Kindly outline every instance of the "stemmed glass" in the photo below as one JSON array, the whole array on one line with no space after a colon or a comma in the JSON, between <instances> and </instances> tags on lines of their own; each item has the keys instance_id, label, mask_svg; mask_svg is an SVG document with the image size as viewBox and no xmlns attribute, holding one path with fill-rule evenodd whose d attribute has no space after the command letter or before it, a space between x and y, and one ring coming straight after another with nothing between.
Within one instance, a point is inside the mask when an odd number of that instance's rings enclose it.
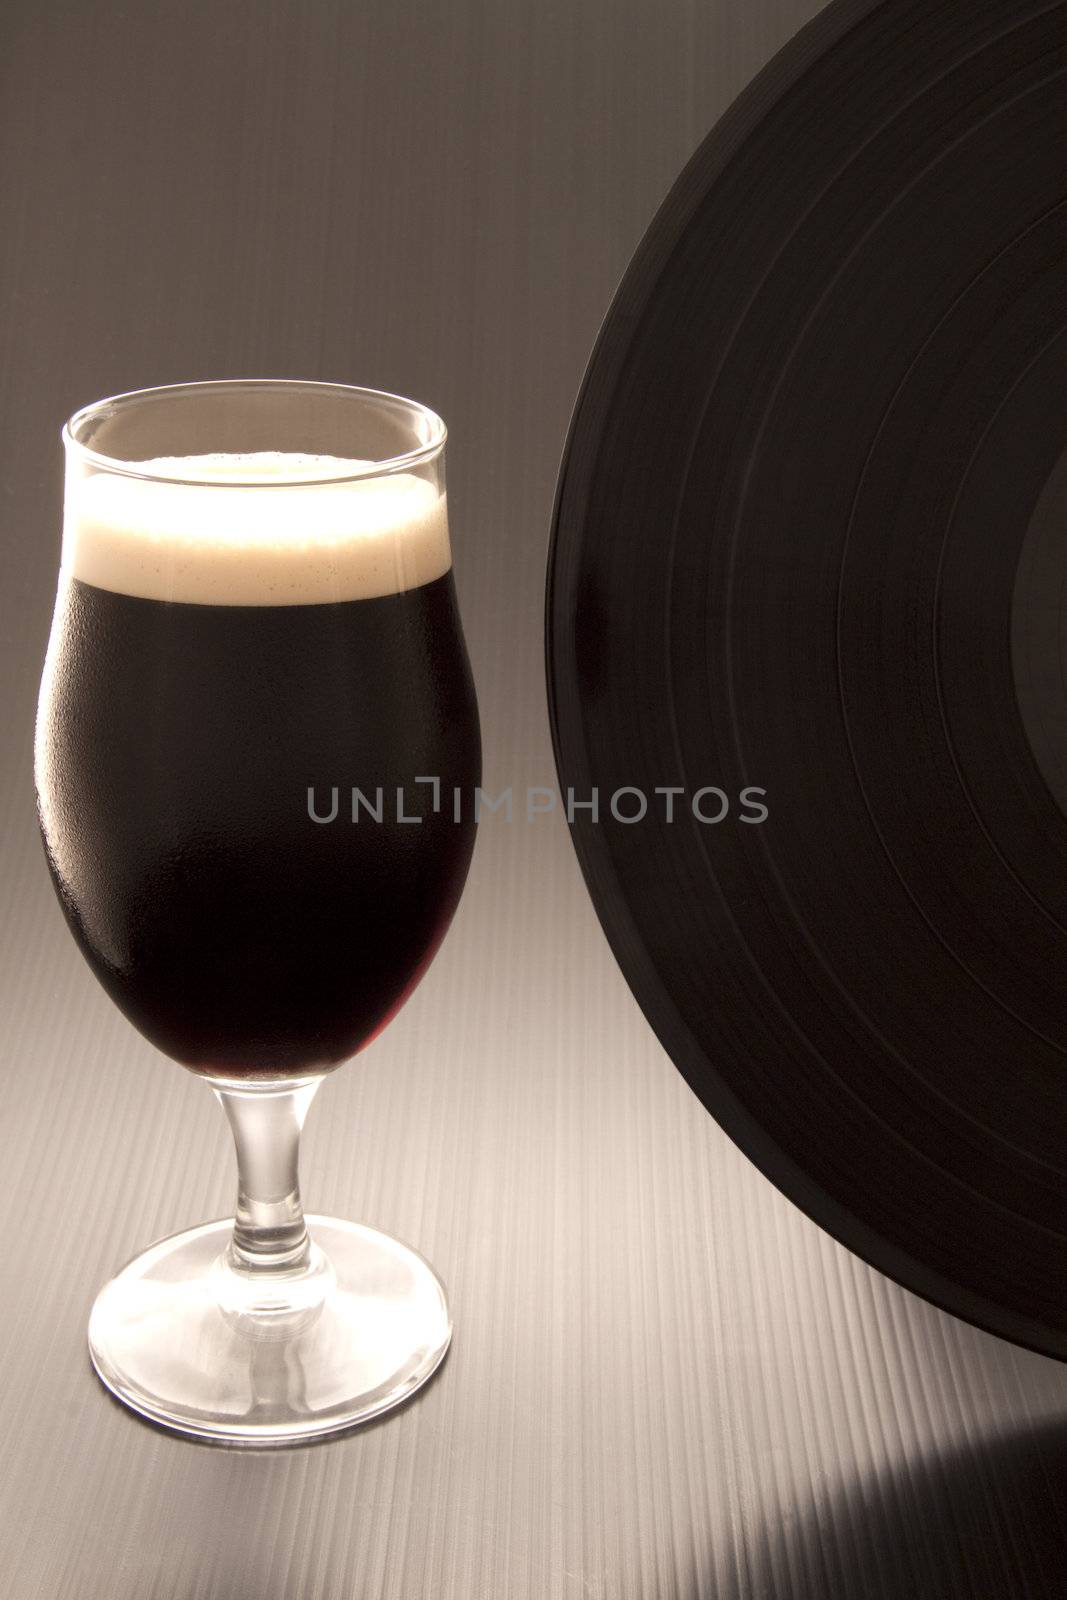
<instances>
[{"instance_id":1,"label":"stemmed glass","mask_svg":"<svg viewBox=\"0 0 1067 1600\"><path fill-rule=\"evenodd\" d=\"M121 395L81 409L63 429L67 467L62 562L37 718L36 775L40 824L59 901L82 952L111 998L155 1046L209 1083L235 1135L238 1170L236 1217L165 1238L132 1261L99 1293L89 1323L90 1354L100 1378L127 1405L175 1431L230 1443L274 1444L331 1434L396 1405L431 1375L449 1344L450 1322L443 1286L419 1254L364 1225L302 1214L297 1172L300 1127L323 1077L366 1045L399 1009L431 961L459 900L473 848L473 793L480 780L480 725L451 572L441 419L417 403L367 389L305 382L244 380L181 385Z\"/></svg>"}]
</instances>

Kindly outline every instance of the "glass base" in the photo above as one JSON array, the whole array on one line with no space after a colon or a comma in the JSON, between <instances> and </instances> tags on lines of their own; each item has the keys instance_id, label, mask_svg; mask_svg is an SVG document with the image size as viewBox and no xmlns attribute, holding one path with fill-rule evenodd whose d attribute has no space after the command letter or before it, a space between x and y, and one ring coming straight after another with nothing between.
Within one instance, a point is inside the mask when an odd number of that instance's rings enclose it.
<instances>
[{"instance_id":1,"label":"glass base","mask_svg":"<svg viewBox=\"0 0 1067 1600\"><path fill-rule=\"evenodd\" d=\"M375 1230L340 1219L308 1216L312 1262L301 1271L262 1278L233 1270L228 1253L234 1224L229 1220L209 1223L164 1239L130 1262L99 1294L89 1320L89 1349L98 1376L119 1400L149 1419L185 1435L232 1445L277 1445L305 1442L347 1429L403 1402L432 1375L447 1351L452 1329L444 1289L430 1266L412 1249Z\"/></svg>"}]
</instances>

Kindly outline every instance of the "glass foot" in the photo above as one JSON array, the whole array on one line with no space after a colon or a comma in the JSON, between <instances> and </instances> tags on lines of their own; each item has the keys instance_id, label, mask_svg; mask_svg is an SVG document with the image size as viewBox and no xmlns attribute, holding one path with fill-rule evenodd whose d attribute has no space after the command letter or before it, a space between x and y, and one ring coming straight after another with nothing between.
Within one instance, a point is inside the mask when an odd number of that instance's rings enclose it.
<instances>
[{"instance_id":1,"label":"glass foot","mask_svg":"<svg viewBox=\"0 0 1067 1600\"><path fill-rule=\"evenodd\" d=\"M164 1239L130 1262L99 1294L89 1320L89 1351L98 1376L117 1398L145 1417L183 1434L233 1445L275 1445L304 1442L348 1429L401 1403L430 1378L449 1348L451 1324L443 1286L429 1265L409 1247L375 1230L340 1219L308 1216L312 1262L296 1273L272 1275L269 1284L233 1269L228 1260L233 1221L209 1223Z\"/></svg>"}]
</instances>

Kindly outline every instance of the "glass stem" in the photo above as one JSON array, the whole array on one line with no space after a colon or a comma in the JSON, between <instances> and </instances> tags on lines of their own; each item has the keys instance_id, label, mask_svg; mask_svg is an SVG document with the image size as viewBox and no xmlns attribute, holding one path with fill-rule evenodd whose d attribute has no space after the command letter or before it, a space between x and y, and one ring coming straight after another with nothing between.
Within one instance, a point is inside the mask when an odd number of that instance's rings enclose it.
<instances>
[{"instance_id":1,"label":"glass stem","mask_svg":"<svg viewBox=\"0 0 1067 1600\"><path fill-rule=\"evenodd\" d=\"M297 1272L309 1264L309 1241L301 1203L298 1174L299 1140L306 1115L321 1079L261 1085L213 1082L214 1091L225 1111L234 1136L238 1170L238 1192L234 1228L229 1253L230 1265L238 1272L260 1275Z\"/></svg>"}]
</instances>

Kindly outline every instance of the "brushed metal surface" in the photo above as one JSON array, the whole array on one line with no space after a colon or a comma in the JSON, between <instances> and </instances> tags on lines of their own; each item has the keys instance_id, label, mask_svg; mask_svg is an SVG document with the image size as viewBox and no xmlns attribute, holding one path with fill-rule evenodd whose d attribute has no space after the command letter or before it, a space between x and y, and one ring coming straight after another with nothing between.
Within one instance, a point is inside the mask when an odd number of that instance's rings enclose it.
<instances>
[{"instance_id":1,"label":"brushed metal surface","mask_svg":"<svg viewBox=\"0 0 1067 1600\"><path fill-rule=\"evenodd\" d=\"M763 62L816 8L799 0L539 0L151 3L9 3L0 17L0 418L4 523L0 552L5 703L2 831L3 1169L9 1208L0 1268L0 1592L12 1600L486 1600L1048 1596L1058 1592L1067 1447L1067 1372L931 1310L828 1241L755 1172L707 1117L653 1039L606 950L560 818L485 820L466 896L446 946L408 1007L369 1052L323 1088L304 1137L307 1203L391 1229L428 1255L450 1286L457 1338L439 1378L397 1416L323 1447L248 1457L166 1438L112 1404L89 1372L83 1330L95 1287L152 1237L228 1210L233 1178L227 1130L211 1095L137 1037L97 989L60 920L34 831L29 726L54 587L61 486L58 424L78 403L139 384L245 373L345 379L410 392L446 416L457 576L484 720L487 788L553 785L541 666L542 579L556 467L574 394L609 295L657 203L702 133Z\"/></svg>"}]
</instances>

